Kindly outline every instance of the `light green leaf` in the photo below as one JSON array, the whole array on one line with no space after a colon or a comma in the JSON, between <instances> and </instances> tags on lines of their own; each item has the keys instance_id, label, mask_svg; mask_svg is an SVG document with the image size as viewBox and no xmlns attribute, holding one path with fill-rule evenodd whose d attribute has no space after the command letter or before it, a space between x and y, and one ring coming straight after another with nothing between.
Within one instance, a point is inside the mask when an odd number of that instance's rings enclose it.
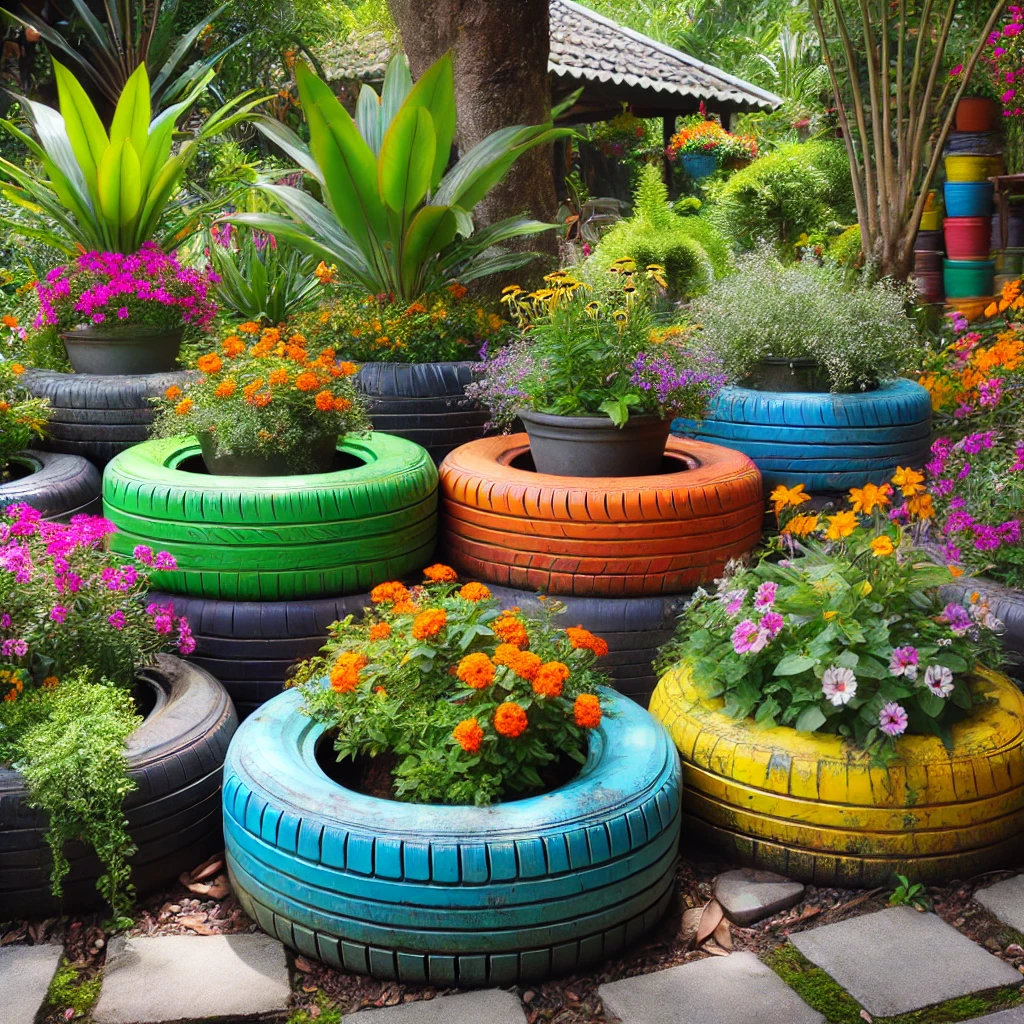
<instances>
[{"instance_id":1,"label":"light green leaf","mask_svg":"<svg viewBox=\"0 0 1024 1024\"><path fill-rule=\"evenodd\" d=\"M809 706L802 711L794 724L794 728L800 732L815 732L826 722L826 716L816 704Z\"/></svg>"},{"instance_id":2,"label":"light green leaf","mask_svg":"<svg viewBox=\"0 0 1024 1024\"><path fill-rule=\"evenodd\" d=\"M456 229L456 220L449 207L428 205L420 208L410 224L403 241L400 270L402 281L412 287L413 283L422 276L424 265L431 257L440 252L454 240Z\"/></svg>"},{"instance_id":3,"label":"light green leaf","mask_svg":"<svg viewBox=\"0 0 1024 1024\"><path fill-rule=\"evenodd\" d=\"M382 142L378 164L378 185L381 198L401 218L402 232L414 215L414 210L422 201L429 187L436 145L433 123L429 112L423 107L405 105L395 116Z\"/></svg>"},{"instance_id":4,"label":"light green leaf","mask_svg":"<svg viewBox=\"0 0 1024 1024\"><path fill-rule=\"evenodd\" d=\"M383 134L381 130L380 115L380 98L373 88L365 84L361 87L357 101L355 121L359 131L376 157L379 155Z\"/></svg>"},{"instance_id":5,"label":"light green leaf","mask_svg":"<svg viewBox=\"0 0 1024 1024\"><path fill-rule=\"evenodd\" d=\"M386 72L382 90L379 115L380 119L380 133L381 139L385 135L392 121L412 90L412 79L404 53L398 52L390 59Z\"/></svg>"},{"instance_id":6,"label":"light green leaf","mask_svg":"<svg viewBox=\"0 0 1024 1024\"><path fill-rule=\"evenodd\" d=\"M779 661L774 670L773 675L778 676L796 675L811 669L816 663L816 659L797 653L788 653Z\"/></svg>"},{"instance_id":7,"label":"light green leaf","mask_svg":"<svg viewBox=\"0 0 1024 1024\"><path fill-rule=\"evenodd\" d=\"M149 82L144 62L131 75L125 85L117 104L111 124L110 135L111 142L121 141L131 139L136 155L145 153L150 128L151 110Z\"/></svg>"},{"instance_id":8,"label":"light green leaf","mask_svg":"<svg viewBox=\"0 0 1024 1024\"><path fill-rule=\"evenodd\" d=\"M87 183L95 180L98 165L110 143L106 132L94 106L85 91L71 72L54 59L54 71L58 92L61 112L70 144Z\"/></svg>"},{"instance_id":9,"label":"light green leaf","mask_svg":"<svg viewBox=\"0 0 1024 1024\"><path fill-rule=\"evenodd\" d=\"M409 93L405 106L422 106L430 113L436 138L436 150L430 178L430 189L436 189L448 164L456 128L456 113L452 56L450 51L433 63L423 74Z\"/></svg>"}]
</instances>

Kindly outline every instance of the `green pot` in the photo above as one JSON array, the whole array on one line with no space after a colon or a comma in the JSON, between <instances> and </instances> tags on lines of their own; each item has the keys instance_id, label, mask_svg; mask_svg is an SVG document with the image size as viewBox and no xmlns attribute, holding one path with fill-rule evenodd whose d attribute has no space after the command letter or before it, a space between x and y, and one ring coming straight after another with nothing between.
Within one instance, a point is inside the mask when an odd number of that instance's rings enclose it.
<instances>
[{"instance_id":1,"label":"green pot","mask_svg":"<svg viewBox=\"0 0 1024 1024\"><path fill-rule=\"evenodd\" d=\"M993 295L994 286L995 262L991 260L948 260L944 260L944 286L947 299L973 298Z\"/></svg>"}]
</instances>

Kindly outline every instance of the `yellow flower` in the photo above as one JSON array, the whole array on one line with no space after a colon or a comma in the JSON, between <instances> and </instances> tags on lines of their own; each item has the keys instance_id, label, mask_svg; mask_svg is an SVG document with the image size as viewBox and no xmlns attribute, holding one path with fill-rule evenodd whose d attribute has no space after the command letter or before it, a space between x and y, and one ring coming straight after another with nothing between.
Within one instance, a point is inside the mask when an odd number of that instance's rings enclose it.
<instances>
[{"instance_id":1,"label":"yellow flower","mask_svg":"<svg viewBox=\"0 0 1024 1024\"><path fill-rule=\"evenodd\" d=\"M860 596L865 597L869 596L873 589L872 584L868 581L864 581L860 588Z\"/></svg>"},{"instance_id":2,"label":"yellow flower","mask_svg":"<svg viewBox=\"0 0 1024 1024\"><path fill-rule=\"evenodd\" d=\"M800 537L806 536L816 531L819 527L819 516L812 514L803 514L792 517L782 530L783 533L788 533Z\"/></svg>"},{"instance_id":3,"label":"yellow flower","mask_svg":"<svg viewBox=\"0 0 1024 1024\"><path fill-rule=\"evenodd\" d=\"M893 554L895 548L891 539L885 535L881 535L872 540L870 546L873 553L874 557L885 557Z\"/></svg>"},{"instance_id":4,"label":"yellow flower","mask_svg":"<svg viewBox=\"0 0 1024 1024\"><path fill-rule=\"evenodd\" d=\"M863 488L852 488L849 492L849 499L852 504L853 511L857 513L871 514L875 509L889 504L889 499L887 493L887 487L880 487L868 482Z\"/></svg>"},{"instance_id":5,"label":"yellow flower","mask_svg":"<svg viewBox=\"0 0 1024 1024\"><path fill-rule=\"evenodd\" d=\"M836 617L838 612L834 610L824 612L824 620L829 621Z\"/></svg>"},{"instance_id":6,"label":"yellow flower","mask_svg":"<svg viewBox=\"0 0 1024 1024\"><path fill-rule=\"evenodd\" d=\"M908 511L922 519L929 519L934 517L935 513L932 496L926 492L909 498L906 503Z\"/></svg>"},{"instance_id":7,"label":"yellow flower","mask_svg":"<svg viewBox=\"0 0 1024 1024\"><path fill-rule=\"evenodd\" d=\"M904 497L911 497L926 490L922 485L924 480L924 475L911 468L898 467L892 478L892 483L900 489Z\"/></svg>"},{"instance_id":8,"label":"yellow flower","mask_svg":"<svg viewBox=\"0 0 1024 1024\"><path fill-rule=\"evenodd\" d=\"M667 288L667 280L665 276L665 268L659 264L649 264L646 268L646 277L651 280L663 288Z\"/></svg>"},{"instance_id":9,"label":"yellow flower","mask_svg":"<svg viewBox=\"0 0 1024 1024\"><path fill-rule=\"evenodd\" d=\"M600 304L596 301L591 301L586 304L584 308L585 312L592 318L596 318L600 309Z\"/></svg>"},{"instance_id":10,"label":"yellow flower","mask_svg":"<svg viewBox=\"0 0 1024 1024\"><path fill-rule=\"evenodd\" d=\"M314 274L323 286L336 280L337 276L337 266L332 264L329 268L322 260L314 271Z\"/></svg>"},{"instance_id":11,"label":"yellow flower","mask_svg":"<svg viewBox=\"0 0 1024 1024\"><path fill-rule=\"evenodd\" d=\"M992 302L984 309L984 317L989 318L996 316L999 311L999 307L996 302Z\"/></svg>"},{"instance_id":12,"label":"yellow flower","mask_svg":"<svg viewBox=\"0 0 1024 1024\"><path fill-rule=\"evenodd\" d=\"M851 511L843 511L826 517L830 524L826 532L826 538L832 540L839 540L849 536L854 532L858 524L857 515Z\"/></svg>"},{"instance_id":13,"label":"yellow flower","mask_svg":"<svg viewBox=\"0 0 1024 1024\"><path fill-rule=\"evenodd\" d=\"M803 484L799 484L789 489L783 485L777 486L770 495L770 499L774 504L775 513L777 514L787 507L797 507L807 501L811 500L811 496L805 493Z\"/></svg>"}]
</instances>

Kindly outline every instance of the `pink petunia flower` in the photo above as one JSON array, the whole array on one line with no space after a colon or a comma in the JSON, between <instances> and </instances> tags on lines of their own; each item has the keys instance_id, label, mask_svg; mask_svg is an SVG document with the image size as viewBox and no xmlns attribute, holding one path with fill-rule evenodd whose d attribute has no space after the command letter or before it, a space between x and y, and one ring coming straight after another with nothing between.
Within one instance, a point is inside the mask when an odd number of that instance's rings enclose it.
<instances>
[{"instance_id":1,"label":"pink petunia flower","mask_svg":"<svg viewBox=\"0 0 1024 1024\"><path fill-rule=\"evenodd\" d=\"M898 703L890 702L883 707L879 714L879 726L882 732L891 737L903 734L907 728L908 720L907 713Z\"/></svg>"},{"instance_id":2,"label":"pink petunia flower","mask_svg":"<svg viewBox=\"0 0 1024 1024\"><path fill-rule=\"evenodd\" d=\"M930 665L926 670L924 678L924 685L936 696L944 698L954 691L953 674L948 667L937 665Z\"/></svg>"},{"instance_id":3,"label":"pink petunia flower","mask_svg":"<svg viewBox=\"0 0 1024 1024\"><path fill-rule=\"evenodd\" d=\"M857 680L853 671L846 667L833 665L824 671L822 679L822 691L826 698L835 706L844 706L855 696L857 689Z\"/></svg>"}]
</instances>

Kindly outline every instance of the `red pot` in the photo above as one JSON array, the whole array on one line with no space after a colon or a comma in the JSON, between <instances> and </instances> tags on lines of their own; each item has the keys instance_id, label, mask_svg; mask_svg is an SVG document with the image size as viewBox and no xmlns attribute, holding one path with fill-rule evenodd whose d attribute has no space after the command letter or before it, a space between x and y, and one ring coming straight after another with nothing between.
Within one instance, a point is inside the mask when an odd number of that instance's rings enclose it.
<instances>
[{"instance_id":1,"label":"red pot","mask_svg":"<svg viewBox=\"0 0 1024 1024\"><path fill-rule=\"evenodd\" d=\"M987 260L990 254L991 232L991 217L963 217L961 218L946 218L943 223L947 257L954 260Z\"/></svg>"},{"instance_id":2,"label":"red pot","mask_svg":"<svg viewBox=\"0 0 1024 1024\"><path fill-rule=\"evenodd\" d=\"M927 303L941 303L944 298L943 272L932 272L918 272L914 274L912 280L917 290L920 301Z\"/></svg>"},{"instance_id":3,"label":"red pot","mask_svg":"<svg viewBox=\"0 0 1024 1024\"><path fill-rule=\"evenodd\" d=\"M914 264L913 268L915 273L922 273L926 272L935 273L941 273L943 269L943 253L940 251L928 250L915 250L914 255Z\"/></svg>"},{"instance_id":4,"label":"red pot","mask_svg":"<svg viewBox=\"0 0 1024 1024\"><path fill-rule=\"evenodd\" d=\"M999 126L999 109L995 100L984 97L964 97L958 103L955 116L955 126L957 131L968 132L984 132L997 130Z\"/></svg>"}]
</instances>

